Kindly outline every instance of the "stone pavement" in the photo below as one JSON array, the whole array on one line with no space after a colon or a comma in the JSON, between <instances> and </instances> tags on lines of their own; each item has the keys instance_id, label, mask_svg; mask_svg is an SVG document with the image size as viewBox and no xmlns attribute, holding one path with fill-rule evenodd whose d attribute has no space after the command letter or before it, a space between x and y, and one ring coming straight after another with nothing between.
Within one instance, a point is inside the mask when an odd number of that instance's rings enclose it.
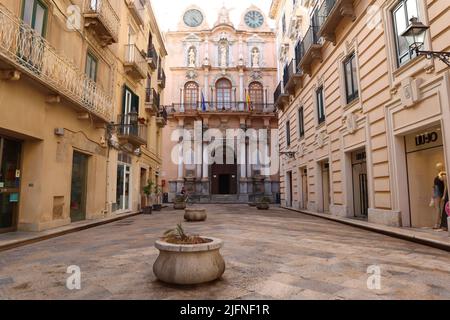
<instances>
[{"instance_id":1,"label":"stone pavement","mask_svg":"<svg viewBox=\"0 0 450 320\"><path fill-rule=\"evenodd\" d=\"M264 212L242 205L205 205L209 213L207 221L198 223L183 223L188 232L222 238L226 242L222 252L227 264L227 269L222 279L206 285L182 287L166 285L156 280L151 269L158 253L153 244L163 232L182 220L183 213L166 209L159 213L149 216L140 215L109 224L32 244L0 253L0 299L450 299L450 253L441 250L367 231L327 220L277 208ZM82 274L82 289L71 291L66 288L67 268L70 264L80 266ZM371 264L381 268L381 290L371 290L367 288L368 268Z\"/></svg>"}]
</instances>

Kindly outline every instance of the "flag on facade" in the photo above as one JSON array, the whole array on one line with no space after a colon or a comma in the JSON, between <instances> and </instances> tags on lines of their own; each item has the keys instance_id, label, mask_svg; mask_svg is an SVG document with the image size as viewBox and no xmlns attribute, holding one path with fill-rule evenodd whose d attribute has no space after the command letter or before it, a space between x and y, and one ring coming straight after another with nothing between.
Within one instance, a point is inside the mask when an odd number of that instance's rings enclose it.
<instances>
[{"instance_id":1,"label":"flag on facade","mask_svg":"<svg viewBox=\"0 0 450 320\"><path fill-rule=\"evenodd\" d=\"M247 93L247 97L246 98L247 102L247 106L248 110L252 110L251 99L249 93Z\"/></svg>"},{"instance_id":2,"label":"flag on facade","mask_svg":"<svg viewBox=\"0 0 450 320\"><path fill-rule=\"evenodd\" d=\"M201 94L201 99L202 111L205 112L206 110L206 103L205 98L203 92Z\"/></svg>"}]
</instances>

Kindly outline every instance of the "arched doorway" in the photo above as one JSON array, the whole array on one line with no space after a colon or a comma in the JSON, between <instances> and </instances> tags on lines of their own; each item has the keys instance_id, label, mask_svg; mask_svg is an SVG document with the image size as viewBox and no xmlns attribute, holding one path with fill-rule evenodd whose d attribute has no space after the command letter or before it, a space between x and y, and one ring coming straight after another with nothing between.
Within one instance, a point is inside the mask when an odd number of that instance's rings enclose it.
<instances>
[{"instance_id":1,"label":"arched doorway","mask_svg":"<svg viewBox=\"0 0 450 320\"><path fill-rule=\"evenodd\" d=\"M219 79L216 83L216 105L218 110L224 110L229 109L231 108L232 100L232 85L230 81L228 79L222 78L223 79Z\"/></svg>"},{"instance_id":2,"label":"arched doorway","mask_svg":"<svg viewBox=\"0 0 450 320\"><path fill-rule=\"evenodd\" d=\"M238 181L237 176L237 163L236 154L233 149L227 147L225 143L222 150L223 154L223 161L220 163L216 163L216 162L211 165L211 194L220 195L233 195L237 194L237 185ZM214 151L218 153L218 150Z\"/></svg>"},{"instance_id":3,"label":"arched doorway","mask_svg":"<svg viewBox=\"0 0 450 320\"><path fill-rule=\"evenodd\" d=\"M197 83L192 81L186 83L184 89L184 106L186 110L196 110L197 108L198 103L199 99L199 87Z\"/></svg>"},{"instance_id":4,"label":"arched doorway","mask_svg":"<svg viewBox=\"0 0 450 320\"><path fill-rule=\"evenodd\" d=\"M251 108L254 110L261 110L263 109L264 99L264 94L263 85L259 82L253 82L249 84L249 95L251 103Z\"/></svg>"}]
</instances>

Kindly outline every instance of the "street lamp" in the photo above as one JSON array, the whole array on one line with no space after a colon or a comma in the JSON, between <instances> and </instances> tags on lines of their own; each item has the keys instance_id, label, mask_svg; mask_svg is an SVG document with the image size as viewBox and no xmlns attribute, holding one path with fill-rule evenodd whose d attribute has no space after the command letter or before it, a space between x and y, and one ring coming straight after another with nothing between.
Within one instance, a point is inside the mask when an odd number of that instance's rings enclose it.
<instances>
[{"instance_id":1,"label":"street lamp","mask_svg":"<svg viewBox=\"0 0 450 320\"><path fill-rule=\"evenodd\" d=\"M417 55L425 55L429 59L436 57L438 58L449 66L450 66L450 52L426 51L420 50L424 44L426 32L429 28L419 21L417 17L411 17L409 27L400 35L405 37L410 49L415 51Z\"/></svg>"}]
</instances>

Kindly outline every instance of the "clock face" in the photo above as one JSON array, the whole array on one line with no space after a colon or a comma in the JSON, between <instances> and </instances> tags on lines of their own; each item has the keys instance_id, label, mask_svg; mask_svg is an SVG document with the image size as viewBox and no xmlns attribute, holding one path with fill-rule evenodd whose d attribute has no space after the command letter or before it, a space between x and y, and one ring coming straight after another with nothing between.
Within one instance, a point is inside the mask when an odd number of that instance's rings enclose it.
<instances>
[{"instance_id":1,"label":"clock face","mask_svg":"<svg viewBox=\"0 0 450 320\"><path fill-rule=\"evenodd\" d=\"M195 27L200 26L203 21L203 16L201 12L199 10L195 9L190 9L192 10L188 10L184 15L183 19L185 24L190 27Z\"/></svg>"},{"instance_id":2,"label":"clock face","mask_svg":"<svg viewBox=\"0 0 450 320\"><path fill-rule=\"evenodd\" d=\"M257 28L261 27L264 21L264 17L263 16L260 12L256 11L250 11L245 15L244 20L247 25L252 28Z\"/></svg>"}]
</instances>

